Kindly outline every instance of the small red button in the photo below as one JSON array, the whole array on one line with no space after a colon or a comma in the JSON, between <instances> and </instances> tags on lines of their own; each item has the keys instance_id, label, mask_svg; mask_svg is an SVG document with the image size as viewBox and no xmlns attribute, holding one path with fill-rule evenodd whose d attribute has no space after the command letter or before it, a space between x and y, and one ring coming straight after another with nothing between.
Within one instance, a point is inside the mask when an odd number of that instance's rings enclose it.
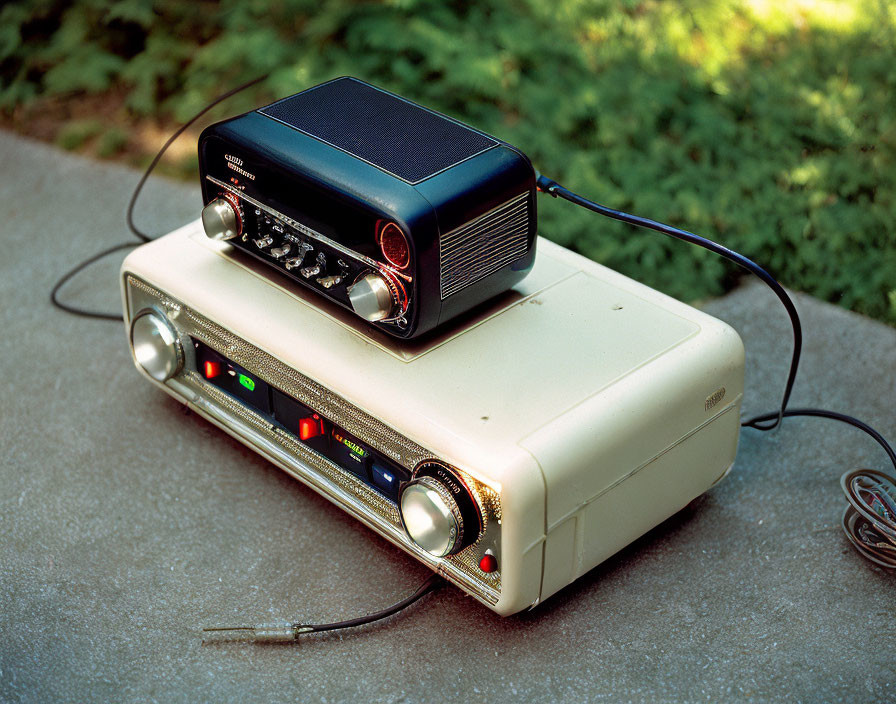
<instances>
[{"instance_id":1,"label":"small red button","mask_svg":"<svg viewBox=\"0 0 896 704\"><path fill-rule=\"evenodd\" d=\"M204 367L205 375L207 379L212 379L216 377L220 374L220 366L217 362L211 361L206 361Z\"/></svg>"},{"instance_id":2,"label":"small red button","mask_svg":"<svg viewBox=\"0 0 896 704\"><path fill-rule=\"evenodd\" d=\"M322 434L322 422L319 416L316 415L312 417L301 418L299 421L299 438L304 441Z\"/></svg>"},{"instance_id":3,"label":"small red button","mask_svg":"<svg viewBox=\"0 0 896 704\"><path fill-rule=\"evenodd\" d=\"M491 573L497 570L498 566L497 560L494 555L487 553L480 559L479 566L480 570L486 573Z\"/></svg>"}]
</instances>

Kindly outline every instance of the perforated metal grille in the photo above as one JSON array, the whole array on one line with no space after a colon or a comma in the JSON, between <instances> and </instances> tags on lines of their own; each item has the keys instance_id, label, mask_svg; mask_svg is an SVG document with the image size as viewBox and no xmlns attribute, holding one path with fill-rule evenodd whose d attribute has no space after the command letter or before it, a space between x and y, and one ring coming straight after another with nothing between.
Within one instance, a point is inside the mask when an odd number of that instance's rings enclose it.
<instances>
[{"instance_id":1,"label":"perforated metal grille","mask_svg":"<svg viewBox=\"0 0 896 704\"><path fill-rule=\"evenodd\" d=\"M382 90L352 78L341 78L305 91L263 108L259 112L348 153L410 183L416 183L498 144L496 140L462 124Z\"/></svg>"},{"instance_id":2,"label":"perforated metal grille","mask_svg":"<svg viewBox=\"0 0 896 704\"><path fill-rule=\"evenodd\" d=\"M529 227L528 192L509 200L492 210L443 235L440 240L440 280L441 300L478 281L524 255L527 250Z\"/></svg>"}]
</instances>

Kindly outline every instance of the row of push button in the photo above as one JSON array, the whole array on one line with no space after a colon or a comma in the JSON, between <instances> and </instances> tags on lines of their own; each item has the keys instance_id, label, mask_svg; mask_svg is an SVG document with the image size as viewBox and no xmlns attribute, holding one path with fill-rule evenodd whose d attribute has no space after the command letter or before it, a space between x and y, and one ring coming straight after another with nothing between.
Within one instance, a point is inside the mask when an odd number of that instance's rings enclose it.
<instances>
[{"instance_id":1,"label":"row of push button","mask_svg":"<svg viewBox=\"0 0 896 704\"><path fill-rule=\"evenodd\" d=\"M407 471L381 457L361 441L324 419L307 407L277 389L272 389L274 417L287 429L311 447L361 479L379 490L388 497L397 501L400 482L409 478Z\"/></svg>"},{"instance_id":2,"label":"row of push button","mask_svg":"<svg viewBox=\"0 0 896 704\"><path fill-rule=\"evenodd\" d=\"M311 448L374 487L396 502L400 483L410 478L406 470L379 455L360 440L350 435L295 399L270 385L202 343L195 342L197 368L209 382L243 401L263 414L271 416L281 425Z\"/></svg>"}]
</instances>

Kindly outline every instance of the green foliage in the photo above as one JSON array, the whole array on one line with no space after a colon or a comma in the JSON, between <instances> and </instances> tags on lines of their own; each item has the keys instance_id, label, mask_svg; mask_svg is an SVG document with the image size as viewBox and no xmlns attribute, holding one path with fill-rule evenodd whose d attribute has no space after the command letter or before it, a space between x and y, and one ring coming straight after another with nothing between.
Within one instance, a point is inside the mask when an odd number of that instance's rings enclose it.
<instances>
[{"instance_id":1,"label":"green foliage","mask_svg":"<svg viewBox=\"0 0 896 704\"><path fill-rule=\"evenodd\" d=\"M123 152L128 142L128 133L116 126L112 126L103 132L98 141L97 148L98 155L103 158L109 158Z\"/></svg>"},{"instance_id":2,"label":"green foliage","mask_svg":"<svg viewBox=\"0 0 896 704\"><path fill-rule=\"evenodd\" d=\"M183 120L228 87L270 71L266 83L227 104L234 113L338 75L354 74L473 124L521 147L543 173L605 204L663 220L716 239L764 264L787 285L896 324L896 9L876 0L842 0L813 6L796 2L608 0L441 2L430 0L355 1L231 0L186 3L175 0L83 0L73 3L30 0L5 5L0 12L0 109L12 109L43 96L125 89L133 116ZM539 203L541 234L686 301L721 294L740 273L709 253L543 198Z\"/></svg>"},{"instance_id":3,"label":"green foliage","mask_svg":"<svg viewBox=\"0 0 896 704\"><path fill-rule=\"evenodd\" d=\"M103 132L104 128L103 124L96 120L81 120L70 122L61 129L56 136L56 142L59 147L68 150L76 150L82 147L87 142Z\"/></svg>"}]
</instances>

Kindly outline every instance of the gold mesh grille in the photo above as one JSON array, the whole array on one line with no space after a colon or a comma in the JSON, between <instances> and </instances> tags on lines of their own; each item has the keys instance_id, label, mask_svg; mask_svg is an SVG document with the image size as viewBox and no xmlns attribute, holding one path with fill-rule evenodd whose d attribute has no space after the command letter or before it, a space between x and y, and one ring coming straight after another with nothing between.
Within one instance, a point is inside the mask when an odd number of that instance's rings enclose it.
<instances>
[{"instance_id":1,"label":"gold mesh grille","mask_svg":"<svg viewBox=\"0 0 896 704\"><path fill-rule=\"evenodd\" d=\"M349 472L308 447L292 435L208 382L188 365L167 384L175 390L178 383L196 394L198 407L209 411L247 442L266 454L271 454L238 426L247 426L261 441L289 459L290 473L319 490L393 542L436 569L447 578L491 604L496 603L501 587L500 572L483 573L477 565L487 549L500 560L500 499L498 493L462 470L457 470L478 499L483 515L483 531L478 541L455 555L440 559L423 552L407 538L402 529L396 505ZM272 385L310 407L410 471L421 461L436 458L433 454L323 386L132 275L127 275L131 316L144 307L153 306L164 309L182 337L192 337L210 346Z\"/></svg>"}]
</instances>

